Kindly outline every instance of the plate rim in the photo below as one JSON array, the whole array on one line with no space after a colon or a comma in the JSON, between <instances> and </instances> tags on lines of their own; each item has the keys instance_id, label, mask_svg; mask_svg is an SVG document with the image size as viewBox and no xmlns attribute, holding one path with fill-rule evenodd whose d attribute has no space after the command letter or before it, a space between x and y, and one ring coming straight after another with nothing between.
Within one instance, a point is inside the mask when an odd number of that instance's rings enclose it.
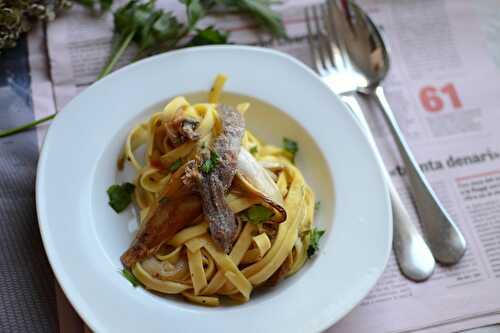
<instances>
[{"instance_id":1,"label":"plate rim","mask_svg":"<svg viewBox=\"0 0 500 333\"><path fill-rule=\"evenodd\" d=\"M51 124L44 139L38 162L36 176L36 204L37 220L44 248L50 265L59 285L72 306L84 322L95 332L99 332L102 327L101 322L98 317L90 316L84 308L88 302L71 289L72 285L71 276L64 271L60 262L54 262L56 249L53 244L53 240L46 229L50 222L45 221L45 209L41 183L44 177L45 166L47 162L48 148L53 133ZM180 56L185 53L194 53L215 50L221 51L238 49L242 51L246 51L266 53L290 62L313 75L323 85L329 89L317 74L304 64L295 58L285 53L268 48L240 45L216 45L212 46L202 46L176 50L150 57L133 63L116 70L100 80L93 83L86 89L100 85L111 80L115 77L150 62L154 62L161 58ZM365 296L376 283L382 274L388 262L392 246L393 231L392 226L392 212L386 180L382 181L385 208L387 212L388 240L386 247L384 264L370 284L369 288L361 293ZM347 315L363 298L362 296L357 303L340 311L336 319L324 320L316 326L324 330ZM378 168L377 172L380 178L384 179L380 157L370 147ZM347 112L354 121L365 139L366 143L369 145L366 134L359 124L354 115L341 102ZM71 109L73 104L77 103L80 93L61 109L59 113L66 112ZM335 97L340 100L339 96L332 92ZM52 122L58 122L58 116Z\"/></svg>"}]
</instances>

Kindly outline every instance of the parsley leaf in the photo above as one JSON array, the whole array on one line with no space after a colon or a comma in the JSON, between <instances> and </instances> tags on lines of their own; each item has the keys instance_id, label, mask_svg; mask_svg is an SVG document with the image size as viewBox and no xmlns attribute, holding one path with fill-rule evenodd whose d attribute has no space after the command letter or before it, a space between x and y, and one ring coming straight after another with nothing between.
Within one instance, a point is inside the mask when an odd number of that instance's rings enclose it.
<instances>
[{"instance_id":1,"label":"parsley leaf","mask_svg":"<svg viewBox=\"0 0 500 333\"><path fill-rule=\"evenodd\" d=\"M325 231L324 230L320 230L316 228L313 228L310 232L309 238L310 236L309 245L307 250L307 254L309 258L313 256L319 249L319 242L320 238L324 235Z\"/></svg>"},{"instance_id":2,"label":"parsley leaf","mask_svg":"<svg viewBox=\"0 0 500 333\"><path fill-rule=\"evenodd\" d=\"M298 143L295 141L285 137L283 139L283 146L284 150L290 153L292 162L296 161L295 160L295 156L299 149L298 147Z\"/></svg>"},{"instance_id":3,"label":"parsley leaf","mask_svg":"<svg viewBox=\"0 0 500 333\"><path fill-rule=\"evenodd\" d=\"M171 12L165 12L162 10L157 10L150 15L147 22L141 27L139 45L142 52L158 46L159 45L164 42L176 39L180 34L183 26Z\"/></svg>"},{"instance_id":4,"label":"parsley leaf","mask_svg":"<svg viewBox=\"0 0 500 333\"><path fill-rule=\"evenodd\" d=\"M100 4L101 10L105 11L110 9L113 3L113 0L99 0Z\"/></svg>"},{"instance_id":5,"label":"parsley leaf","mask_svg":"<svg viewBox=\"0 0 500 333\"><path fill-rule=\"evenodd\" d=\"M261 205L255 205L251 207L240 213L240 217L243 221L247 221L254 224L259 224L267 221L274 216L274 212L270 209Z\"/></svg>"},{"instance_id":6,"label":"parsley leaf","mask_svg":"<svg viewBox=\"0 0 500 333\"><path fill-rule=\"evenodd\" d=\"M142 283L127 269L122 269L121 274L132 284L134 288L138 286L142 286Z\"/></svg>"},{"instance_id":7,"label":"parsley leaf","mask_svg":"<svg viewBox=\"0 0 500 333\"><path fill-rule=\"evenodd\" d=\"M185 4L186 8L186 12L188 24L189 28L192 29L196 25L200 18L204 16L205 15L203 6L202 5L200 1L201 0L181 0L181 2Z\"/></svg>"},{"instance_id":8,"label":"parsley leaf","mask_svg":"<svg viewBox=\"0 0 500 333\"><path fill-rule=\"evenodd\" d=\"M95 0L78 0L77 2L81 5L86 7L89 8L93 8L93 7L95 4Z\"/></svg>"},{"instance_id":9,"label":"parsley leaf","mask_svg":"<svg viewBox=\"0 0 500 333\"><path fill-rule=\"evenodd\" d=\"M205 174L210 174L216 167L220 161L220 159L219 155L215 152L211 151L210 154L210 158L204 161L202 165L201 166L201 171Z\"/></svg>"},{"instance_id":10,"label":"parsley leaf","mask_svg":"<svg viewBox=\"0 0 500 333\"><path fill-rule=\"evenodd\" d=\"M279 14L273 10L272 10L270 6L273 2L268 0L215 0L215 2L230 10L235 10L247 14L255 19L262 27L267 29L274 37L286 37L286 31L281 18Z\"/></svg>"},{"instance_id":11,"label":"parsley leaf","mask_svg":"<svg viewBox=\"0 0 500 333\"><path fill-rule=\"evenodd\" d=\"M253 156L254 155L256 154L258 150L257 146L252 146L254 147L250 148L250 152Z\"/></svg>"},{"instance_id":12,"label":"parsley leaf","mask_svg":"<svg viewBox=\"0 0 500 333\"><path fill-rule=\"evenodd\" d=\"M132 194L135 188L135 185L130 183L124 183L121 185L117 184L113 185L108 188L107 192L109 199L109 205L118 213L119 213L126 209L129 204L131 203L132 199Z\"/></svg>"},{"instance_id":13,"label":"parsley leaf","mask_svg":"<svg viewBox=\"0 0 500 333\"><path fill-rule=\"evenodd\" d=\"M106 11L110 9L113 3L113 0L77 0L77 2L81 5L86 7L92 10L96 10L97 5L98 6L100 11L102 12Z\"/></svg>"},{"instance_id":14,"label":"parsley leaf","mask_svg":"<svg viewBox=\"0 0 500 333\"><path fill-rule=\"evenodd\" d=\"M184 36L189 32L185 25L178 22L172 11L166 12L160 9L156 9L154 0L145 1L131 0L124 5L118 8L114 14L114 25L115 41L111 51L110 57L98 76L97 80L108 74L114 67L118 60L123 54L133 39L139 46L139 50L136 57L145 55L155 50L166 50L170 49Z\"/></svg>"},{"instance_id":15,"label":"parsley leaf","mask_svg":"<svg viewBox=\"0 0 500 333\"><path fill-rule=\"evenodd\" d=\"M223 44L227 44L228 33L224 33L216 29L212 25L204 29L197 29L196 34L190 41L186 46L193 46L210 45Z\"/></svg>"},{"instance_id":16,"label":"parsley leaf","mask_svg":"<svg viewBox=\"0 0 500 333\"><path fill-rule=\"evenodd\" d=\"M131 32L136 32L146 24L151 15L155 13L154 2L150 1L143 3L133 0L128 2L125 6L119 8L114 14L114 26L115 32L121 35L125 35ZM137 33L134 37L134 40L139 40L140 37Z\"/></svg>"},{"instance_id":17,"label":"parsley leaf","mask_svg":"<svg viewBox=\"0 0 500 333\"><path fill-rule=\"evenodd\" d=\"M170 165L169 170L172 173L179 169L182 164L182 160L180 158L178 159Z\"/></svg>"},{"instance_id":18,"label":"parsley leaf","mask_svg":"<svg viewBox=\"0 0 500 333\"><path fill-rule=\"evenodd\" d=\"M315 210L316 211L320 209L321 203L320 201L316 201L315 204L314 208Z\"/></svg>"}]
</instances>

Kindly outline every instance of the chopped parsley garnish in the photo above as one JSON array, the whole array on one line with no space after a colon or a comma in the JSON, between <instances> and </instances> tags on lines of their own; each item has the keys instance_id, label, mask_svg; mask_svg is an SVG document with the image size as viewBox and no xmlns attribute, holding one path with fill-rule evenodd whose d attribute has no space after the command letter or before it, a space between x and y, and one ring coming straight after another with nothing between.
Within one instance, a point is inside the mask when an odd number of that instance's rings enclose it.
<instances>
[{"instance_id":1,"label":"chopped parsley garnish","mask_svg":"<svg viewBox=\"0 0 500 333\"><path fill-rule=\"evenodd\" d=\"M240 213L240 217L243 221L247 221L254 224L259 224L265 222L269 220L274 216L274 212L270 209L261 205L255 205L251 207Z\"/></svg>"},{"instance_id":2,"label":"chopped parsley garnish","mask_svg":"<svg viewBox=\"0 0 500 333\"><path fill-rule=\"evenodd\" d=\"M118 213L119 213L126 209L129 204L131 203L132 199L132 194L134 191L135 185L130 183L124 183L120 185L117 184L113 185L108 188L107 192L109 199L109 205Z\"/></svg>"},{"instance_id":3,"label":"chopped parsley garnish","mask_svg":"<svg viewBox=\"0 0 500 333\"><path fill-rule=\"evenodd\" d=\"M121 274L132 284L134 288L138 286L142 286L142 284L130 271L126 269L122 269Z\"/></svg>"},{"instance_id":4,"label":"chopped parsley garnish","mask_svg":"<svg viewBox=\"0 0 500 333\"><path fill-rule=\"evenodd\" d=\"M320 209L321 203L322 202L318 201L314 203L316 204L315 205L314 207L315 211L318 211Z\"/></svg>"},{"instance_id":5,"label":"chopped parsley garnish","mask_svg":"<svg viewBox=\"0 0 500 333\"><path fill-rule=\"evenodd\" d=\"M169 170L172 173L179 169L179 168L182 164L182 160L180 158L178 159L170 165Z\"/></svg>"},{"instance_id":6,"label":"chopped parsley garnish","mask_svg":"<svg viewBox=\"0 0 500 333\"><path fill-rule=\"evenodd\" d=\"M320 238L324 235L325 231L324 230L320 230L316 228L313 228L310 232L309 238L310 237L309 245L307 250L307 254L309 258L313 256L319 249L319 242Z\"/></svg>"},{"instance_id":7,"label":"chopped parsley garnish","mask_svg":"<svg viewBox=\"0 0 500 333\"><path fill-rule=\"evenodd\" d=\"M252 146L254 147L250 148L249 152L253 155L254 155L256 154L258 150L257 146Z\"/></svg>"},{"instance_id":8,"label":"chopped parsley garnish","mask_svg":"<svg viewBox=\"0 0 500 333\"><path fill-rule=\"evenodd\" d=\"M289 153L291 154L291 161L294 162L295 160L295 156L298 151L298 143L295 141L285 137L283 139L283 149Z\"/></svg>"},{"instance_id":9,"label":"chopped parsley garnish","mask_svg":"<svg viewBox=\"0 0 500 333\"><path fill-rule=\"evenodd\" d=\"M207 28L203 29L196 29L196 33L187 46L213 45L218 44L228 44L228 38L229 34L224 32L219 31L212 26L208 26Z\"/></svg>"},{"instance_id":10,"label":"chopped parsley garnish","mask_svg":"<svg viewBox=\"0 0 500 333\"><path fill-rule=\"evenodd\" d=\"M220 159L219 155L215 152L211 151L210 154L210 158L204 161L202 165L201 166L201 171L205 174L210 174L216 167L220 161Z\"/></svg>"},{"instance_id":11,"label":"chopped parsley garnish","mask_svg":"<svg viewBox=\"0 0 500 333\"><path fill-rule=\"evenodd\" d=\"M160 198L158 202L161 204L165 204L169 201L168 197L163 197L161 198Z\"/></svg>"}]
</instances>

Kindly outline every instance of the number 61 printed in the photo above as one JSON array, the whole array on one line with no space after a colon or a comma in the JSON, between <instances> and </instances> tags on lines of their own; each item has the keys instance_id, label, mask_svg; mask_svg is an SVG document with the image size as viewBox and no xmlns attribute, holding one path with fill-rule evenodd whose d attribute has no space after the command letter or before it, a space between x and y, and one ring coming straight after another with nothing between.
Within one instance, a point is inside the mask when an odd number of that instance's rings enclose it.
<instances>
[{"instance_id":1,"label":"number 61 printed","mask_svg":"<svg viewBox=\"0 0 500 333\"><path fill-rule=\"evenodd\" d=\"M459 109L463 106L455 87L451 82L441 87L437 87L429 85L421 88L419 94L419 99L425 111L433 113L439 112L443 110L445 105L448 101L454 109Z\"/></svg>"}]
</instances>

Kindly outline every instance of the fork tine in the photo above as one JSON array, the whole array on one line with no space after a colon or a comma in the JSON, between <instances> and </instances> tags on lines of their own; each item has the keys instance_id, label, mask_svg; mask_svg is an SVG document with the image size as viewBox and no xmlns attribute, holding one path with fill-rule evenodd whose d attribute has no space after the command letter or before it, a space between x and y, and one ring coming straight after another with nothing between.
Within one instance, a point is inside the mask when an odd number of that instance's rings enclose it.
<instances>
[{"instance_id":1,"label":"fork tine","mask_svg":"<svg viewBox=\"0 0 500 333\"><path fill-rule=\"evenodd\" d=\"M315 39L317 39L317 37L312 28L312 26L310 14L310 8L306 6L305 11L305 16L307 31L307 37L311 54L312 61L316 71L317 72L321 75L322 75L323 69L320 63L319 56L317 52L318 47L316 46Z\"/></svg>"},{"instance_id":2,"label":"fork tine","mask_svg":"<svg viewBox=\"0 0 500 333\"><path fill-rule=\"evenodd\" d=\"M314 24L316 30L316 34L318 43L318 46L317 50L320 57L320 59L324 69L328 69L332 67L330 62L329 64L328 60L328 47L326 46L327 42L325 40L322 29L321 28L320 20L321 20L319 15L318 14L318 7L313 5L312 9Z\"/></svg>"},{"instance_id":3,"label":"fork tine","mask_svg":"<svg viewBox=\"0 0 500 333\"><path fill-rule=\"evenodd\" d=\"M323 44L325 51L325 56L327 56L326 60L327 64L332 66L335 65L334 58L332 43L332 39L329 32L330 28L330 24L328 20L328 11L325 3L321 3L323 4L318 5L318 9L321 15L320 23L322 23L322 35L324 43Z\"/></svg>"},{"instance_id":4,"label":"fork tine","mask_svg":"<svg viewBox=\"0 0 500 333\"><path fill-rule=\"evenodd\" d=\"M331 7L336 5L332 3L336 0L326 0L324 11L324 24L326 28L327 35L330 41L330 49L333 65L338 69L345 69L345 64L344 59L341 51L339 37L337 34L337 30L335 27L335 22L332 11L336 9Z\"/></svg>"},{"instance_id":5,"label":"fork tine","mask_svg":"<svg viewBox=\"0 0 500 333\"><path fill-rule=\"evenodd\" d=\"M307 39L309 43L309 49L311 52L311 57L315 68L317 72L321 75L325 75L324 67L324 63L322 60L321 52L321 48L318 35L318 32L313 29L312 18L313 15L311 7L306 7L305 10L306 21L307 31Z\"/></svg>"}]
</instances>

